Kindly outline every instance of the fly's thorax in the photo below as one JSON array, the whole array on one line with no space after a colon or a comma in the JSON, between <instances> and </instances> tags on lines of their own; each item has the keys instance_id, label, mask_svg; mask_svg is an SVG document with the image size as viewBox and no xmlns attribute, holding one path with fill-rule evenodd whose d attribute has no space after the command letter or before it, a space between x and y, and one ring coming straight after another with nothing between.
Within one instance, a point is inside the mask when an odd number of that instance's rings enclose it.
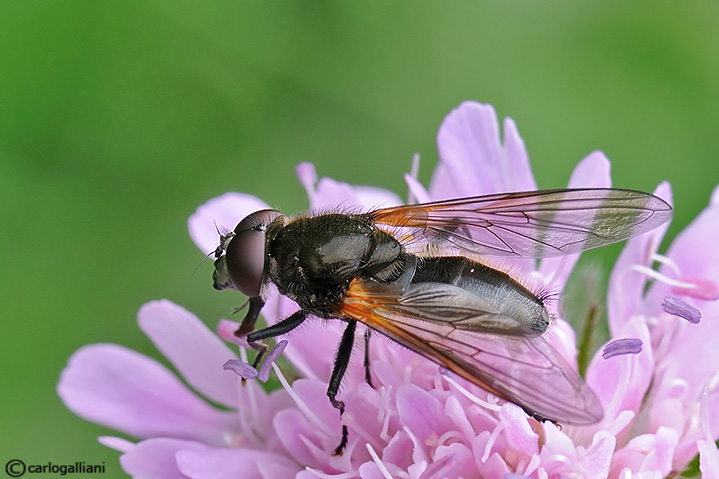
<instances>
[{"instance_id":1,"label":"fly's thorax","mask_svg":"<svg viewBox=\"0 0 719 479\"><path fill-rule=\"evenodd\" d=\"M336 310L350 282L355 278L372 277L390 268L402 252L401 246L391 235L377 228L363 215L326 214L313 217L302 217L292 220L271 237L268 247L268 275L281 293L297 301L303 309L328 318L329 311Z\"/></svg>"}]
</instances>

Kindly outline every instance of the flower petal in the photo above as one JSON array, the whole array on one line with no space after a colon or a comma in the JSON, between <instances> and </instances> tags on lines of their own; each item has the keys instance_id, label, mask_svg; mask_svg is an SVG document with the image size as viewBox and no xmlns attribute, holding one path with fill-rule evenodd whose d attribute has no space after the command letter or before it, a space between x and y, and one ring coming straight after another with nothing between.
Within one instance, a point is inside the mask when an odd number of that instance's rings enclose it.
<instances>
[{"instance_id":1,"label":"flower petal","mask_svg":"<svg viewBox=\"0 0 719 479\"><path fill-rule=\"evenodd\" d=\"M157 348L174 366L190 385L213 401L232 408L237 408L237 377L223 370L223 364L229 359L235 359L236 355L201 321L194 315L185 309L167 300L147 302L138 313L138 323L141 329L150 339Z\"/></svg>"},{"instance_id":2,"label":"flower petal","mask_svg":"<svg viewBox=\"0 0 719 479\"><path fill-rule=\"evenodd\" d=\"M715 415L711 413L717 409L711 409L710 400L710 395L707 388L702 394L700 410L701 426L705 437L697 442L697 446L700 458L700 469L703 478L719 477L719 452L715 440L715 436L712 432L711 416Z\"/></svg>"},{"instance_id":3,"label":"flower petal","mask_svg":"<svg viewBox=\"0 0 719 479\"><path fill-rule=\"evenodd\" d=\"M524 142L519 134L517 127L513 119L509 118L505 118L504 123L504 146L507 163L507 169L510 173L510 182L507 186L515 191L530 191L538 189L535 181Z\"/></svg>"},{"instance_id":4,"label":"flower petal","mask_svg":"<svg viewBox=\"0 0 719 479\"><path fill-rule=\"evenodd\" d=\"M539 435L531 427L528 420L527 415L521 408L510 403L506 403L502 407L499 414L500 419L504 425L507 440L513 449L520 451L525 455L530 456L539 452Z\"/></svg>"},{"instance_id":5,"label":"flower petal","mask_svg":"<svg viewBox=\"0 0 719 479\"><path fill-rule=\"evenodd\" d=\"M600 151L594 151L588 155L577 164L570 177L568 184L568 188L610 188L612 184L611 175L611 163L604 153Z\"/></svg>"},{"instance_id":6,"label":"flower petal","mask_svg":"<svg viewBox=\"0 0 719 479\"><path fill-rule=\"evenodd\" d=\"M643 299L647 279L645 275L632 269L635 266L650 266L653 262L652 257L656 252L669 225L667 223L655 229L637 237L630 239L622 251L610 275L607 297L608 308L607 313L610 330L612 337L618 337L618 331L622 329L627 319L636 314L646 314ZM653 193L671 204L671 191L669 183L661 183Z\"/></svg>"},{"instance_id":7,"label":"flower petal","mask_svg":"<svg viewBox=\"0 0 719 479\"><path fill-rule=\"evenodd\" d=\"M188 226L190 237L202 252L207 253L215 250L219 243L219 235L217 229L220 228L220 232L233 230L239 221L249 214L255 211L270 208L263 201L252 195L231 192L209 200L198 208L188 219Z\"/></svg>"},{"instance_id":8,"label":"flower petal","mask_svg":"<svg viewBox=\"0 0 719 479\"><path fill-rule=\"evenodd\" d=\"M319 212L324 211L334 211L344 208L361 206L365 210L399 205L403 203L397 195L385 189L368 186L355 186L324 177L317 180L317 175L313 165L309 163L301 163L296 170L298 178L305 188L310 201L310 210Z\"/></svg>"},{"instance_id":9,"label":"flower petal","mask_svg":"<svg viewBox=\"0 0 719 479\"><path fill-rule=\"evenodd\" d=\"M523 144L517 132L514 123L510 121L505 124L507 133L506 138L511 145L508 153L500 143L499 126L496 113L492 106L469 101L461 104L447 116L440 127L437 138L440 162L433 175L430 188L433 200L521 190L534 184Z\"/></svg>"},{"instance_id":10,"label":"flower petal","mask_svg":"<svg viewBox=\"0 0 719 479\"><path fill-rule=\"evenodd\" d=\"M438 399L428 392L413 384L409 384L400 387L397 391L396 404L398 415L399 413L400 422L410 429L412 433L418 437L421 441L425 441L432 435L437 436L441 435L447 429L448 423L444 409Z\"/></svg>"},{"instance_id":11,"label":"flower petal","mask_svg":"<svg viewBox=\"0 0 719 479\"><path fill-rule=\"evenodd\" d=\"M129 451L120 457L120 463L124 471L134 479L176 479L183 476L177 465L176 454L182 450L196 450L200 451L210 449L206 445L193 441L165 438L148 439L137 444Z\"/></svg>"},{"instance_id":12,"label":"flower petal","mask_svg":"<svg viewBox=\"0 0 719 479\"><path fill-rule=\"evenodd\" d=\"M613 435L606 431L599 431L594 436L592 445L584 451L579 454L581 459L577 461L579 466L579 471L583 472L585 477L607 477L609 473L612 458L616 445L616 439Z\"/></svg>"},{"instance_id":13,"label":"flower petal","mask_svg":"<svg viewBox=\"0 0 719 479\"><path fill-rule=\"evenodd\" d=\"M223 449L191 450L180 450L177 454L177 463L180 470L184 475L192 479L267 479L279 477L292 477L301 470L300 466L283 455L262 451L247 449ZM266 473L279 474L274 476L267 476Z\"/></svg>"},{"instance_id":14,"label":"flower petal","mask_svg":"<svg viewBox=\"0 0 719 479\"><path fill-rule=\"evenodd\" d=\"M620 333L621 335L641 340L643 345L641 353L620 356L607 360L603 358L600 350L596 353L587 370L587 383L597 394L605 409L605 416L599 427L612 430L612 424L620 419L621 413L626 410L631 411L636 415L640 408L645 395L652 381L654 372L654 354L649 341L649 331L642 317L637 316L627 323ZM619 442L627 434L626 429L619 434Z\"/></svg>"},{"instance_id":15,"label":"flower petal","mask_svg":"<svg viewBox=\"0 0 719 479\"><path fill-rule=\"evenodd\" d=\"M479 473L479 477L496 478L504 478L510 471L507 463L500 453L495 452L491 454L485 460L484 456L490 434L487 430L476 436L475 440L471 443L476 466Z\"/></svg>"},{"instance_id":16,"label":"flower petal","mask_svg":"<svg viewBox=\"0 0 719 479\"><path fill-rule=\"evenodd\" d=\"M649 412L650 416L646 431L655 431L661 427L665 427L679 431L683 431L685 427L686 415L683 403L678 398L666 397L658 397L654 398ZM660 393L664 396L667 392L663 391Z\"/></svg>"},{"instance_id":17,"label":"flower petal","mask_svg":"<svg viewBox=\"0 0 719 479\"><path fill-rule=\"evenodd\" d=\"M642 434L631 439L626 446L615 453L612 463L612 468L617 470L627 468L636 473L645 472L653 473L658 477L665 477L669 475L676 460L675 455L678 439L678 431L668 428L659 428L655 434Z\"/></svg>"},{"instance_id":18,"label":"flower petal","mask_svg":"<svg viewBox=\"0 0 719 479\"><path fill-rule=\"evenodd\" d=\"M126 439L114 436L98 436L98 442L103 445L107 447L123 453L127 452L135 447L135 443L132 442Z\"/></svg>"},{"instance_id":19,"label":"flower petal","mask_svg":"<svg viewBox=\"0 0 719 479\"><path fill-rule=\"evenodd\" d=\"M716 352L719 345L719 301L704 301L684 296L682 299L699 310L705 319L698 324L691 324L675 319L671 333L671 345L662 361L662 377L669 379L679 377L686 379L688 386L686 405L697 402L704 387L719 369L719 356ZM716 246L715 238L719 237L719 204L709 204L694 221L676 237L666 255L677 264L684 276L699 278L719 284L719 250ZM647 302L660 312L663 298L668 292L668 286L656 283L650 290L647 296ZM667 275L673 274L663 269Z\"/></svg>"},{"instance_id":20,"label":"flower petal","mask_svg":"<svg viewBox=\"0 0 719 479\"><path fill-rule=\"evenodd\" d=\"M702 278L719 284L719 268L715 265L719 265L719 250L716 246L714 240L719 234L719 203L710 203L676 238L668 249L667 256L675 262L680 268L684 277Z\"/></svg>"},{"instance_id":21,"label":"flower petal","mask_svg":"<svg viewBox=\"0 0 719 479\"><path fill-rule=\"evenodd\" d=\"M455 443L437 447L434 455L434 459L420 477L420 479L444 479L448 477L463 477L467 478L476 476L475 458L471 449L469 443Z\"/></svg>"},{"instance_id":22,"label":"flower petal","mask_svg":"<svg viewBox=\"0 0 719 479\"><path fill-rule=\"evenodd\" d=\"M278 412L275 416L274 426L277 431L278 437L287 451L290 457L296 461L309 467L322 467L325 461L319 461L313 449L320 448L320 445L326 438L324 434L316 428L312 427L309 421L297 409L289 409ZM341 437L338 433L337 438L338 445ZM329 451L327 455L329 459Z\"/></svg>"},{"instance_id":23,"label":"flower petal","mask_svg":"<svg viewBox=\"0 0 719 479\"><path fill-rule=\"evenodd\" d=\"M168 437L195 440L209 444L223 444L227 434L236 427L237 421L234 414L215 410L188 390L170 371L156 361L126 348L110 344L97 344L84 347L75 352L61 375L57 390L65 405L79 416L136 437Z\"/></svg>"},{"instance_id":24,"label":"flower petal","mask_svg":"<svg viewBox=\"0 0 719 479\"><path fill-rule=\"evenodd\" d=\"M408 174L405 174L405 181L408 187L410 194L410 199L414 199L416 203L425 203L431 201L431 197L429 193L423 185L414 177Z\"/></svg>"},{"instance_id":25,"label":"flower petal","mask_svg":"<svg viewBox=\"0 0 719 479\"><path fill-rule=\"evenodd\" d=\"M719 477L719 450L717 447L716 442L704 440L697 441L697 446L699 454L699 468L703 478L715 478Z\"/></svg>"},{"instance_id":26,"label":"flower petal","mask_svg":"<svg viewBox=\"0 0 719 479\"><path fill-rule=\"evenodd\" d=\"M610 162L602 152L596 151L587 156L575 167L568 184L568 188L606 188L611 187ZM542 278L547 278L550 287L561 292L573 270L581 254L574 254L565 256L545 258L540 261L538 268Z\"/></svg>"}]
</instances>

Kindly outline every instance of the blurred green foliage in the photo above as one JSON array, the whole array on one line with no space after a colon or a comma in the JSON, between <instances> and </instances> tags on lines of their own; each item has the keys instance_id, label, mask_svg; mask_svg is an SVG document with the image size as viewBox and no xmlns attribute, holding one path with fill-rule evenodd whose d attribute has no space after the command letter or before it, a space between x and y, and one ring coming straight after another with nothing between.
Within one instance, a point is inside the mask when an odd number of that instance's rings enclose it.
<instances>
[{"instance_id":1,"label":"blurred green foliage","mask_svg":"<svg viewBox=\"0 0 719 479\"><path fill-rule=\"evenodd\" d=\"M85 422L65 409L54 391L58 376L72 352L87 343L115 342L159 357L135 324L135 312L146 300L166 297L190 309L212 326L242 299L210 289L211 261L192 273L202 258L187 236L186 219L200 203L229 190L248 192L291 214L308 206L292 169L300 161L314 161L320 175L355 183L382 186L406 195L402 177L414 152L422 154L421 179L427 182L436 159L435 134L444 115L466 98L494 104L500 116L513 116L527 145L540 187L562 187L578 159L599 148L611 158L616 186L652 191L663 179L673 182L677 211L670 237L702 209L719 178L716 155L719 148L719 4L708 2L444 2L162 1L86 2L4 2L0 9L0 222L2 226L1 298L2 309L0 463L16 457L29 462L107 462L106 478L124 476L117 463L118 454L97 444L94 437L113 432Z\"/></svg>"}]
</instances>

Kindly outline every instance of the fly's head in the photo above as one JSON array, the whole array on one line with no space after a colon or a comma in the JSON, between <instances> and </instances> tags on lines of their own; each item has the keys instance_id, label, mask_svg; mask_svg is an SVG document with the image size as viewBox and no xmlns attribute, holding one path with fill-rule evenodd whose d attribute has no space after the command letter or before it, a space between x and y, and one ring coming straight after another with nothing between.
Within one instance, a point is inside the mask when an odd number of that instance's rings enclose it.
<instances>
[{"instance_id":1,"label":"fly's head","mask_svg":"<svg viewBox=\"0 0 719 479\"><path fill-rule=\"evenodd\" d=\"M252 213L239 222L234 231L220 235L220 243L214 253L216 258L213 276L215 290L235 289L249 297L259 296L264 283L267 252L267 246L266 231L269 225L282 216L278 210L266 209Z\"/></svg>"}]
</instances>

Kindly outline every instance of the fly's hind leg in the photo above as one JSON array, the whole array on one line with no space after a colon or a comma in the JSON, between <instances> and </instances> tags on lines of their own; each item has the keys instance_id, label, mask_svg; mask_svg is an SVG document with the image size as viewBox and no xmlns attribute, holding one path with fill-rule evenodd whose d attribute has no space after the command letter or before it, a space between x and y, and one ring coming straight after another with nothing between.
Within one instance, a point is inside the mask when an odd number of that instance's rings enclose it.
<instances>
[{"instance_id":1,"label":"fly's hind leg","mask_svg":"<svg viewBox=\"0 0 719 479\"><path fill-rule=\"evenodd\" d=\"M370 366L369 347L370 337L371 333L369 329L365 329L364 337L365 343L365 352L364 359L365 377L366 381L370 386L374 388L371 377Z\"/></svg>"},{"instance_id":2,"label":"fly's hind leg","mask_svg":"<svg viewBox=\"0 0 719 479\"><path fill-rule=\"evenodd\" d=\"M345 407L344 402L336 399L342 379L347 369L350 359L352 351L356 326L356 321L350 319L343 335L337 353L332 373L327 390L327 394L332 405L339 410L340 419L344 413ZM334 451L333 455L342 455L348 441L348 431L347 426L342 424L342 434L340 443Z\"/></svg>"}]
</instances>

